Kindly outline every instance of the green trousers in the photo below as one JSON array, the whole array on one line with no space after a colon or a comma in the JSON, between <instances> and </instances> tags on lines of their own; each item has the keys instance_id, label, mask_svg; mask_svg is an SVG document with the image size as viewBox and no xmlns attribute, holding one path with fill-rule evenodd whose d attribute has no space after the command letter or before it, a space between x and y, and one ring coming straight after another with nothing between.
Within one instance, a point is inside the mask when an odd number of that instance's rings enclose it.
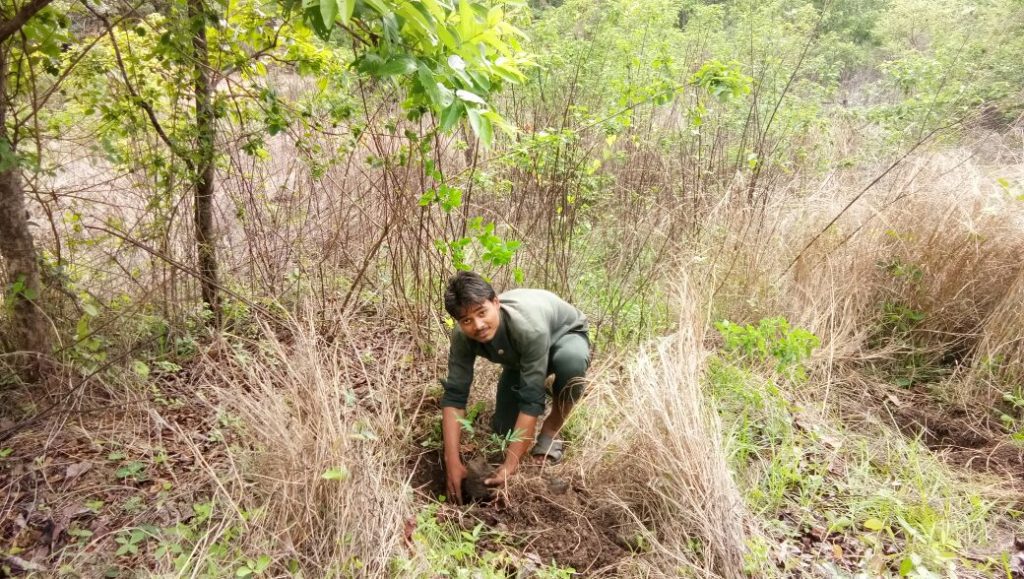
<instances>
[{"instance_id":1,"label":"green trousers","mask_svg":"<svg viewBox=\"0 0 1024 579\"><path fill-rule=\"evenodd\" d=\"M590 362L588 337L580 333L568 333L562 337L550 348L547 375L555 374L555 379L550 394L556 400L570 400L575 404L583 394L585 385L583 379ZM514 389L520 382L520 373L518 369L505 367L498 382L494 414L492 420L492 431L502 437L512 432L519 414L518 398Z\"/></svg>"}]
</instances>

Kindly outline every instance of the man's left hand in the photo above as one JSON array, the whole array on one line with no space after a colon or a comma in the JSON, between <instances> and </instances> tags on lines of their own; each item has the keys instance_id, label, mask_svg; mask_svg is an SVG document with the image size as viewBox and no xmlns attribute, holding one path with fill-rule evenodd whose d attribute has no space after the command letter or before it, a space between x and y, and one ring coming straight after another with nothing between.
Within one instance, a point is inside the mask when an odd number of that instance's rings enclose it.
<instances>
[{"instance_id":1,"label":"man's left hand","mask_svg":"<svg viewBox=\"0 0 1024 579\"><path fill-rule=\"evenodd\" d=\"M517 464L507 462L497 469L492 477L485 479L484 484L488 486L499 486L507 484L508 480L517 470L518 464Z\"/></svg>"}]
</instances>

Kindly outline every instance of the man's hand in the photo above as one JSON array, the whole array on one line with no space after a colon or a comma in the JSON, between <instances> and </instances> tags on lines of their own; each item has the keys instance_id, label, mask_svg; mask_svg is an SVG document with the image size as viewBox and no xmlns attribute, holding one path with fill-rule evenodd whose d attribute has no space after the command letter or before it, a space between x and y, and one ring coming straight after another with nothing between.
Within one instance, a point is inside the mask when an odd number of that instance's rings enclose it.
<instances>
[{"instance_id":1,"label":"man's hand","mask_svg":"<svg viewBox=\"0 0 1024 579\"><path fill-rule=\"evenodd\" d=\"M467 469L460 459L455 461L448 461L446 464L446 473L448 497L458 505L463 505L462 490L462 485L467 476Z\"/></svg>"},{"instance_id":2,"label":"man's hand","mask_svg":"<svg viewBox=\"0 0 1024 579\"><path fill-rule=\"evenodd\" d=\"M442 410L442 430L444 442L444 457L448 495L457 505L462 505L462 484L467 475L467 470L461 459L460 446L460 439L461 435L459 420L465 417L465 410L445 406Z\"/></svg>"},{"instance_id":3,"label":"man's hand","mask_svg":"<svg viewBox=\"0 0 1024 579\"><path fill-rule=\"evenodd\" d=\"M505 485L510 477L515 473L518 468L518 460L511 462L507 460L502 466L497 469L492 477L485 479L484 484L488 486L496 486Z\"/></svg>"}]
</instances>

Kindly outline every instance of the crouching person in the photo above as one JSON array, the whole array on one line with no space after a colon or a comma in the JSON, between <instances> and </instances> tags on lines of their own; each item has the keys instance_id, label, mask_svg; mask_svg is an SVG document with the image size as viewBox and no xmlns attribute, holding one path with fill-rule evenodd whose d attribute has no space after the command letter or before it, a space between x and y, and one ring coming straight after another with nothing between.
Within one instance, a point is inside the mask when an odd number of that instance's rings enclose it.
<instances>
[{"instance_id":1,"label":"crouching person","mask_svg":"<svg viewBox=\"0 0 1024 579\"><path fill-rule=\"evenodd\" d=\"M446 310L456 322L451 341L447 377L443 382L442 421L448 494L460 504L462 484L467 475L460 453L460 418L464 418L476 357L481 356L504 367L497 388L492 428L497 435L504 437L513 434L503 463L484 484L501 486L515 473L528 452L540 460L559 461L564 451L563 441L557 438L561 428L584 389L584 376L589 364L588 324L584 314L551 292L537 289L514 289L497 296L491 285L474 272L460 272L450 280L444 297ZM546 399L545 380L554 373L551 410L534 442L538 417L544 413Z\"/></svg>"}]
</instances>

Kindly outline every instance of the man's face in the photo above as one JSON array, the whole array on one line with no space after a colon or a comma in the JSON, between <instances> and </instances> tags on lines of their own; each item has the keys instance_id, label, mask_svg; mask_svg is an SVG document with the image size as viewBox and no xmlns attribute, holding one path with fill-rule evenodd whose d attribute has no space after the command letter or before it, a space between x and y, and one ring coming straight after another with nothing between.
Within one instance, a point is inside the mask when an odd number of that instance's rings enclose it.
<instances>
[{"instance_id":1,"label":"man's face","mask_svg":"<svg viewBox=\"0 0 1024 579\"><path fill-rule=\"evenodd\" d=\"M500 321L500 314L499 301L496 296L494 299L466 307L457 321L463 334L475 341L483 343L490 342L496 334Z\"/></svg>"}]
</instances>

